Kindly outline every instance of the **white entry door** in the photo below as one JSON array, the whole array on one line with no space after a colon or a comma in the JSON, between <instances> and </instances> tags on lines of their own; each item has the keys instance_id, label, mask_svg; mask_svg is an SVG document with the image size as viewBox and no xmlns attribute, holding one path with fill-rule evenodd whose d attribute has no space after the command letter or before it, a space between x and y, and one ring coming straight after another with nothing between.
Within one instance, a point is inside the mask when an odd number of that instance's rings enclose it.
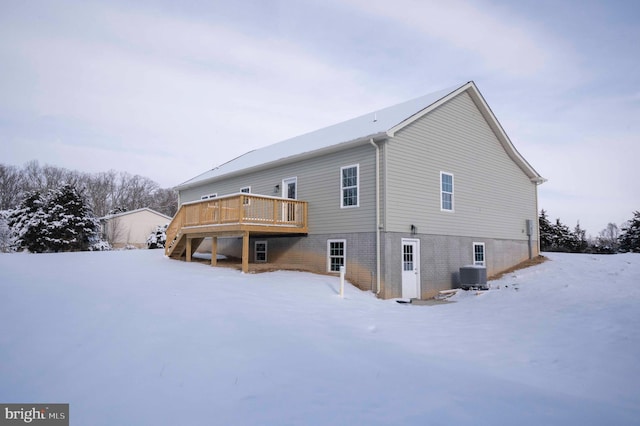
<instances>
[{"instance_id":1,"label":"white entry door","mask_svg":"<svg viewBox=\"0 0 640 426\"><path fill-rule=\"evenodd\" d=\"M291 178L287 178L282 181L282 197L290 199L297 199L297 177L293 177Z\"/></svg>"},{"instance_id":2,"label":"white entry door","mask_svg":"<svg viewBox=\"0 0 640 426\"><path fill-rule=\"evenodd\" d=\"M284 198L296 200L297 198L297 177L291 177L293 178L284 179L282 182L282 197ZM283 205L283 221L288 222L294 222L296 219L296 203L288 203L284 202Z\"/></svg>"},{"instance_id":3,"label":"white entry door","mask_svg":"<svg viewBox=\"0 0 640 426\"><path fill-rule=\"evenodd\" d=\"M416 239L402 239L402 299L420 298L420 277L419 273L420 257L420 241Z\"/></svg>"}]
</instances>

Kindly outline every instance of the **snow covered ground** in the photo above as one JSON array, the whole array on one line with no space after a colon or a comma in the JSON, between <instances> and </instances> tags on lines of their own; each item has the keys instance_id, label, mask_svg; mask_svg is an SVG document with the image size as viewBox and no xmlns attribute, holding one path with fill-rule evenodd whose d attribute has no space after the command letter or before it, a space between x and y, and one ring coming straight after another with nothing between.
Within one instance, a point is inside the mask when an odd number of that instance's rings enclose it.
<instances>
[{"instance_id":1,"label":"snow covered ground","mask_svg":"<svg viewBox=\"0 0 640 426\"><path fill-rule=\"evenodd\" d=\"M511 274L491 283L492 289L484 294L464 293L454 297L456 303L434 306L401 305L348 286L344 300L338 296L338 278L286 271L243 275L239 271L165 259L161 249L63 254L0 254L0 402L70 403L71 425L390 425L628 425L640 423L640 254L606 256L549 254L550 262Z\"/></svg>"}]
</instances>

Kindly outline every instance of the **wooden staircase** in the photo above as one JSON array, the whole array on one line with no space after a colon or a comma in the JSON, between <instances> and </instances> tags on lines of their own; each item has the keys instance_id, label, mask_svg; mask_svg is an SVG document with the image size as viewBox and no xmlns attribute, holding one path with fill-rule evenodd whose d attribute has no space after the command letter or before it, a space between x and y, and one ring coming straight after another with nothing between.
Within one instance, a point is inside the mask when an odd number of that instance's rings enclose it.
<instances>
[{"instance_id":1,"label":"wooden staircase","mask_svg":"<svg viewBox=\"0 0 640 426\"><path fill-rule=\"evenodd\" d=\"M185 260L187 257L187 235L180 232L176 236L171 245L166 250L167 256L173 259L181 260ZM197 250L197 249L204 239L205 238L191 238L191 252L189 255L189 257L193 255Z\"/></svg>"}]
</instances>

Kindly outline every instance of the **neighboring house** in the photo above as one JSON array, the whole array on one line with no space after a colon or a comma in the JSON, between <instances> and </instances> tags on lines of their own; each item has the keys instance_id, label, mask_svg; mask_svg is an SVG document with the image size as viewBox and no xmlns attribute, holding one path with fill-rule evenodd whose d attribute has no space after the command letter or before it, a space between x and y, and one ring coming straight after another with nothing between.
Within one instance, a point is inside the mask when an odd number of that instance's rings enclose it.
<instances>
[{"instance_id":1,"label":"neighboring house","mask_svg":"<svg viewBox=\"0 0 640 426\"><path fill-rule=\"evenodd\" d=\"M538 254L537 185L545 181L517 151L473 82L419 98L250 152L177 186L181 206L167 232L167 256L189 260L202 240L210 240L215 253L243 257L243 271L249 271L249 263L266 262L277 268L293 268L322 273L338 273L340 266L346 265L346 278L362 289L370 290L385 298L428 298L443 290L458 286L458 271L461 266L473 264L487 267L488 276L500 272Z\"/></svg>"},{"instance_id":2,"label":"neighboring house","mask_svg":"<svg viewBox=\"0 0 640 426\"><path fill-rule=\"evenodd\" d=\"M113 248L121 248L131 246L138 248L147 248L147 239L154 229L159 225L164 225L171 221L171 218L165 215L148 208L139 209L106 216L100 218L102 229L103 238L107 240Z\"/></svg>"}]
</instances>

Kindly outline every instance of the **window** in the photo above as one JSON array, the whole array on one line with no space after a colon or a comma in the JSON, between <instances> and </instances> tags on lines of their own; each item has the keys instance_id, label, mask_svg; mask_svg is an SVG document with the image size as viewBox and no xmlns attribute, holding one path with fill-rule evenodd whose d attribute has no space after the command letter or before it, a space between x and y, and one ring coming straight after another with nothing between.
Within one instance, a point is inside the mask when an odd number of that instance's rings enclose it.
<instances>
[{"instance_id":1,"label":"window","mask_svg":"<svg viewBox=\"0 0 640 426\"><path fill-rule=\"evenodd\" d=\"M352 166L341 167L341 208L355 207L359 207L359 192L358 188L359 182L359 165L352 165Z\"/></svg>"},{"instance_id":2,"label":"window","mask_svg":"<svg viewBox=\"0 0 640 426\"><path fill-rule=\"evenodd\" d=\"M251 193L251 187L249 186L245 187L240 188L240 192L243 193ZM250 204L250 200L249 198L245 198L243 201L243 205L248 205Z\"/></svg>"},{"instance_id":3,"label":"window","mask_svg":"<svg viewBox=\"0 0 640 426\"><path fill-rule=\"evenodd\" d=\"M403 244L403 271L414 271L414 244Z\"/></svg>"},{"instance_id":4,"label":"window","mask_svg":"<svg viewBox=\"0 0 640 426\"><path fill-rule=\"evenodd\" d=\"M217 197L217 193L212 193L214 194L205 195L201 197L201 200L205 200L215 198Z\"/></svg>"},{"instance_id":5,"label":"window","mask_svg":"<svg viewBox=\"0 0 640 426\"><path fill-rule=\"evenodd\" d=\"M477 266L485 266L485 243L479 242L474 242L473 245L473 264Z\"/></svg>"},{"instance_id":6,"label":"window","mask_svg":"<svg viewBox=\"0 0 640 426\"><path fill-rule=\"evenodd\" d=\"M441 211L454 211L454 179L452 174L442 172L440 173L441 191Z\"/></svg>"},{"instance_id":7,"label":"window","mask_svg":"<svg viewBox=\"0 0 640 426\"><path fill-rule=\"evenodd\" d=\"M267 241L256 241L255 244L255 262L263 262L261 263L267 262Z\"/></svg>"},{"instance_id":8,"label":"window","mask_svg":"<svg viewBox=\"0 0 640 426\"><path fill-rule=\"evenodd\" d=\"M346 240L328 240L328 246L327 250L328 260L328 272L339 272L341 266L345 266L346 252Z\"/></svg>"}]
</instances>

